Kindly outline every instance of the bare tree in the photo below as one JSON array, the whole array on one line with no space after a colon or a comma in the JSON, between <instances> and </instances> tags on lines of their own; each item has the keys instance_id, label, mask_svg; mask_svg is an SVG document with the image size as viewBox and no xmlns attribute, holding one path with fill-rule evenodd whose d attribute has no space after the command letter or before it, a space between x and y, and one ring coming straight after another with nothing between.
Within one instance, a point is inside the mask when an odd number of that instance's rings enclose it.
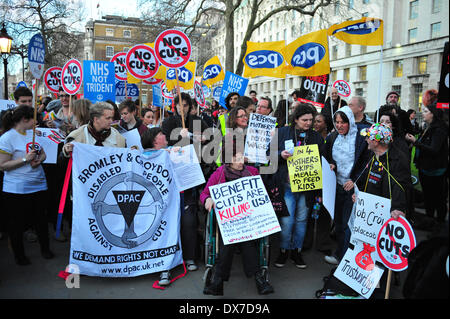
<instances>
[{"instance_id":1,"label":"bare tree","mask_svg":"<svg viewBox=\"0 0 450 319\"><path fill-rule=\"evenodd\" d=\"M250 14L249 18L243 28L244 36L240 45L241 49L239 55L238 63L235 70L235 74L242 74L243 70L243 64L242 60L245 55L247 47L246 42L250 40L253 33L272 17L277 14L293 10L303 15L314 16L318 10L338 1L336 0L280 0L278 1L264 0L167 0L158 1L160 9L164 14L165 19L170 19L173 21L185 21L191 18L191 23L185 28L185 32L189 35L197 31L198 27L211 19L219 16L221 23L225 28L225 57L226 55L225 68L228 70L234 70L234 64L235 23L234 19L236 10L242 6L248 7ZM273 3L273 9L266 11L261 9ZM143 3L148 3L149 0L142 0Z\"/></svg>"},{"instance_id":2,"label":"bare tree","mask_svg":"<svg viewBox=\"0 0 450 319\"><path fill-rule=\"evenodd\" d=\"M82 35L74 29L75 24L82 20L84 13L84 8L81 1L46 0L2 0L1 7L5 13L3 17L7 24L15 41L14 45L18 47L21 45L27 45L30 38L35 34L40 32L43 38L46 52L45 61L46 67L60 64L77 55L82 43Z\"/></svg>"}]
</instances>

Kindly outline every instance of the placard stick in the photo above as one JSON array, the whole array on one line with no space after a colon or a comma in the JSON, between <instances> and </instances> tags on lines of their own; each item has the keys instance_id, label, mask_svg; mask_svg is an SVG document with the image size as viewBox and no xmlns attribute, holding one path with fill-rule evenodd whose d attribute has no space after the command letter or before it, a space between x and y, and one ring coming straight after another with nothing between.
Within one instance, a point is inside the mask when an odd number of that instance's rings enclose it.
<instances>
[{"instance_id":1,"label":"placard stick","mask_svg":"<svg viewBox=\"0 0 450 319\"><path fill-rule=\"evenodd\" d=\"M125 99L129 98L128 97L127 92L127 79L125 82Z\"/></svg>"},{"instance_id":2,"label":"placard stick","mask_svg":"<svg viewBox=\"0 0 450 319\"><path fill-rule=\"evenodd\" d=\"M68 118L68 122L72 122L71 121L70 118L71 120L72 108L72 95L69 95L69 107Z\"/></svg>"},{"instance_id":3,"label":"placard stick","mask_svg":"<svg viewBox=\"0 0 450 319\"><path fill-rule=\"evenodd\" d=\"M389 269L387 280L385 296L385 299L389 299L390 290L392 274L392 271L393 270Z\"/></svg>"},{"instance_id":4,"label":"placard stick","mask_svg":"<svg viewBox=\"0 0 450 319\"><path fill-rule=\"evenodd\" d=\"M140 119L140 117L142 106L142 79L139 83L139 102L137 115Z\"/></svg>"},{"instance_id":5,"label":"placard stick","mask_svg":"<svg viewBox=\"0 0 450 319\"><path fill-rule=\"evenodd\" d=\"M184 111L182 103L180 88L179 84L178 73L176 68L175 71L177 83L177 93L179 98L180 110L181 108L182 125L183 129L185 128L184 113ZM176 105L175 106L176 108Z\"/></svg>"},{"instance_id":6,"label":"placard stick","mask_svg":"<svg viewBox=\"0 0 450 319\"><path fill-rule=\"evenodd\" d=\"M32 146L33 150L34 150L35 140L36 131L37 121L37 99L36 99L38 84L38 80L36 77L35 82L35 87L33 96L33 100L34 116L33 114L34 124L33 129Z\"/></svg>"}]
</instances>

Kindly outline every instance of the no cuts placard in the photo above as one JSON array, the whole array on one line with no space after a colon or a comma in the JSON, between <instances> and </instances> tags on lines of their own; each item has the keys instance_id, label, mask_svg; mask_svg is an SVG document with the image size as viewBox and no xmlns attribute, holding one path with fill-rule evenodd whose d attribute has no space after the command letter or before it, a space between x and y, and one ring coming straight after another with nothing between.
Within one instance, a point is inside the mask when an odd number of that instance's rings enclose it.
<instances>
[{"instance_id":1,"label":"no cuts placard","mask_svg":"<svg viewBox=\"0 0 450 319\"><path fill-rule=\"evenodd\" d=\"M129 72L136 78L141 80L150 78L157 73L159 66L159 62L155 55L154 51L151 47L144 44L140 44L133 47L127 52L126 57L126 66Z\"/></svg>"},{"instance_id":2,"label":"no cuts placard","mask_svg":"<svg viewBox=\"0 0 450 319\"><path fill-rule=\"evenodd\" d=\"M81 63L75 59L70 59L64 66L62 70L61 79L61 83L63 88L65 92L71 95L77 93L80 88L82 84L83 78L83 73Z\"/></svg>"},{"instance_id":3,"label":"no cuts placard","mask_svg":"<svg viewBox=\"0 0 450 319\"><path fill-rule=\"evenodd\" d=\"M188 62L191 55L191 43L187 35L180 31L174 29L166 30L159 34L155 41L155 52L160 62L164 65L171 68L178 68L184 66Z\"/></svg>"},{"instance_id":4,"label":"no cuts placard","mask_svg":"<svg viewBox=\"0 0 450 319\"><path fill-rule=\"evenodd\" d=\"M110 61L114 63L115 74L115 78L120 81L127 81L127 76L126 57L126 53L124 52L119 52L112 57Z\"/></svg>"},{"instance_id":5,"label":"no cuts placard","mask_svg":"<svg viewBox=\"0 0 450 319\"><path fill-rule=\"evenodd\" d=\"M52 67L48 69L47 69L45 73L44 74L44 82L47 89L54 93L58 93L59 91L59 87L61 87L61 80L62 68L60 67Z\"/></svg>"}]
</instances>

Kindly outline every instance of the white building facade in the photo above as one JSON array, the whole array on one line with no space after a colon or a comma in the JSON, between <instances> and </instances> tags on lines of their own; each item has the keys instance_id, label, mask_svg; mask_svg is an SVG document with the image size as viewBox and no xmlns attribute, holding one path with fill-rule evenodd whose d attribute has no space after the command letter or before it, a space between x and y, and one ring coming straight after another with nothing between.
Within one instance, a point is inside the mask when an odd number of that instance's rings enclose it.
<instances>
[{"instance_id":1,"label":"white building facade","mask_svg":"<svg viewBox=\"0 0 450 319\"><path fill-rule=\"evenodd\" d=\"M449 38L449 1L439 0L341 0L333 2L330 6L318 10L314 17L303 16L293 11L279 13L266 21L251 37L251 42L267 42L284 40L287 44L301 36L314 31L327 28L333 24L351 20L357 20L364 16L368 17L381 18L384 22L384 47L373 46L350 45L333 37L329 37L330 73L330 85L336 80L345 80L351 85L352 95L363 96L367 102L367 112L374 112L380 104L384 104L386 95L390 91L398 91L401 97L400 102L402 108L419 110L422 93L428 89L438 89L444 45ZM262 77L251 78L247 91L255 90L259 96L269 96L274 106L288 94L300 88L301 77L288 75L285 79ZM240 46L246 30L246 23L250 16L250 9L247 1L235 13L234 69L240 54ZM222 26L213 40L213 54L218 55L223 65L225 59L225 30ZM277 1L266 1L259 10L262 15L277 7ZM382 68L379 67L382 58Z\"/></svg>"}]
</instances>

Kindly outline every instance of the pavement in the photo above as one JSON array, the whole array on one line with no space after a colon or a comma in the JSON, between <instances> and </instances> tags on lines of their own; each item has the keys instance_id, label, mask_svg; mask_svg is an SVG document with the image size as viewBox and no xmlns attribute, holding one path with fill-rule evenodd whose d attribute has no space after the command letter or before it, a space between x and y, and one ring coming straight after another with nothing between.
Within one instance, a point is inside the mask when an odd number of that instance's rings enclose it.
<instances>
[{"instance_id":1,"label":"pavement","mask_svg":"<svg viewBox=\"0 0 450 319\"><path fill-rule=\"evenodd\" d=\"M151 274L129 278L110 278L81 276L79 282L79 288L68 288L64 279L60 278L58 274L65 269L69 262L70 241L62 243L55 241L52 237L50 246L55 255L53 259L47 260L41 257L38 243L25 243L25 251L32 264L25 266L19 266L15 264L13 256L8 246L8 240L3 237L0 241L0 299L61 299L65 300L116 299L169 299L184 302L188 300L214 300L218 302L239 298L255 300L283 300L316 299L315 292L323 286L323 277L328 275L334 266L326 263L324 259L324 254L314 249L310 249L302 253L304 259L307 264L307 269L298 269L289 259L284 268L277 268L272 265L278 253L277 240L275 235L271 239L271 260L269 272L269 279L276 293L261 296L257 292L254 279L245 277L240 255L234 255L233 265L229 282L224 282L224 296L208 296L203 294L204 282L202 278L205 270L204 264L201 260L197 271L187 272L185 276L174 282L164 290L152 288L153 283L159 279L159 274ZM402 290L402 284L406 275L406 270L400 273L400 285L391 285L390 299L403 299ZM426 238L426 231L415 230L417 243ZM175 276L183 273L183 267L179 266L172 272Z\"/></svg>"}]
</instances>

